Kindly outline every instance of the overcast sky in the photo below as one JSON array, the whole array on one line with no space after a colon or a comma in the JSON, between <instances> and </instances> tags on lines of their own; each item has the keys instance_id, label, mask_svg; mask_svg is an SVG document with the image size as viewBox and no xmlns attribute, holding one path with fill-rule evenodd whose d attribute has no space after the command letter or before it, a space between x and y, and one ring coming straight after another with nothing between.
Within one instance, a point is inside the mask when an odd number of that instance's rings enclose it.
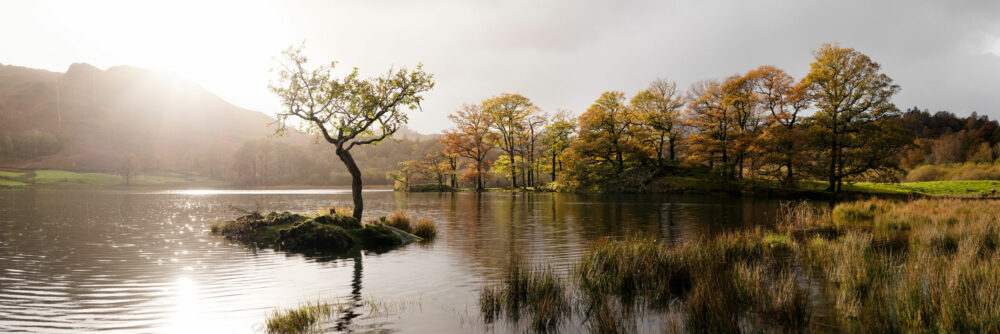
<instances>
[{"instance_id":1,"label":"overcast sky","mask_svg":"<svg viewBox=\"0 0 1000 334\"><path fill-rule=\"evenodd\" d=\"M148 2L37 2L0 0L0 63L63 71L73 62L87 62L102 68L129 65L171 71L196 81L235 105L272 114L281 106L266 88L274 56L287 46L306 41L308 55L313 62L339 61L342 68L360 67L363 74L376 74L394 66L412 66L421 61L438 83L425 100L424 111L411 117L411 127L423 133L437 132L451 125L445 116L464 103L474 103L503 92L522 93L549 113L564 108L580 114L605 90L621 90L631 95L656 78L666 78L685 88L697 80L722 78L766 64L776 65L799 79L807 72L813 51L825 42L855 48L877 60L902 89L895 101L902 110L915 105L932 110L951 110L963 116L973 111L1000 118L1000 1L836 1L311 1L289 2L239 1L234 2L182 1Z\"/></svg>"}]
</instances>

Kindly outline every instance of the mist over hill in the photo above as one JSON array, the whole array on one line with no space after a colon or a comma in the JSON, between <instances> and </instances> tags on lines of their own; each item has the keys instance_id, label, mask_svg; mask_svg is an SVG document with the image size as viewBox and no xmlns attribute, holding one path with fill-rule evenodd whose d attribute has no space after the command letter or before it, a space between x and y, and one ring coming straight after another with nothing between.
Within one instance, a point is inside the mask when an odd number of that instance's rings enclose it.
<instances>
[{"instance_id":1,"label":"mist over hill","mask_svg":"<svg viewBox=\"0 0 1000 334\"><path fill-rule=\"evenodd\" d=\"M232 105L195 83L168 73L126 66L120 66L102 70L87 64L75 63L64 73L0 64L0 167L36 169L43 168L83 171L114 171L127 154L135 155L144 170L197 172L237 182L245 172L239 169L248 163L239 159L261 159L259 152L251 152L255 143L265 142L278 150L299 152L290 156L284 151L283 161L250 163L286 164L300 169L306 158L313 160L309 181L290 176L278 180L253 182L257 184L330 184L342 169L332 156L332 150L307 135L293 131L282 137L273 137L275 119L266 114ZM395 153L395 157L384 157L374 152L395 151L390 147L372 148L358 154L361 167L370 169L372 176L392 168L403 158L420 158L424 150L415 148L408 142L408 148ZM433 137L402 128L394 138L433 146ZM272 173L282 172L281 168L271 168Z\"/></svg>"}]
</instances>

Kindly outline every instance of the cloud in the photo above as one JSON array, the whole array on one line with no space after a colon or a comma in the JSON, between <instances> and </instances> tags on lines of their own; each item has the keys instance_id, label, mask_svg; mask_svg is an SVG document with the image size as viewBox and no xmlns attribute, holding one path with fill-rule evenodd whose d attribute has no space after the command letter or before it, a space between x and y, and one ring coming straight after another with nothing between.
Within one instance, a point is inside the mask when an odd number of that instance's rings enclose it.
<instances>
[{"instance_id":1,"label":"cloud","mask_svg":"<svg viewBox=\"0 0 1000 334\"><path fill-rule=\"evenodd\" d=\"M808 1L786 0L744 1L414 1L392 0L388 1L342 1L244 2L222 5L185 7L198 12L176 21L197 42L165 38L163 49L197 44L199 55L183 57L187 64L204 58L204 64L185 74L238 105L270 113L278 108L277 102L265 88L269 61L282 47L307 40L307 52L313 61L339 60L342 67L359 66L363 74L375 75L391 67L411 66L421 61L437 80L436 89L425 99L424 112L411 118L411 125L420 132L437 132L450 125L446 115L468 101L474 103L503 92L523 93L548 112L566 108L580 114L605 90L621 90L633 94L655 78L665 78L685 87L696 81L742 73L764 64L779 66L798 78L804 75L812 59L811 51L828 42L858 49L882 64L884 70L903 88L895 101L903 109L911 106L964 113L973 111L1000 118L1000 41L1000 2L886 1ZM142 65L144 52L129 49L142 46L91 35L70 40L36 26L15 10L2 19L21 17L11 28L0 21L3 30L19 29L37 35L35 39L11 34L0 35L0 60L10 59L69 63L112 59L125 64ZM132 6L88 2L87 15L100 16L79 22L112 20L121 15L132 16L130 29L143 32L142 22L158 22ZM103 55L79 51L93 50L87 40L98 40ZM47 15L44 7L29 10L35 15Z\"/></svg>"}]
</instances>

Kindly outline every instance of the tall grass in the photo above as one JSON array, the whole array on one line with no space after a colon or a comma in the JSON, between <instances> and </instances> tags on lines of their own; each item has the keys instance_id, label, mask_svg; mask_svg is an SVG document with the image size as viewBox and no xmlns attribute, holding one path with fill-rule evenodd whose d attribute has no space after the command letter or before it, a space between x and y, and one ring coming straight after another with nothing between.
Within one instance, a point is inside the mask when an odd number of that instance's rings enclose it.
<instances>
[{"instance_id":1,"label":"tall grass","mask_svg":"<svg viewBox=\"0 0 1000 334\"><path fill-rule=\"evenodd\" d=\"M826 282L835 299L835 306L840 316L853 323L861 330L874 332L1000 332L1000 256L996 251L1000 235L1000 201L977 201L950 199L926 199L907 202L872 200L842 204L834 208L831 221L816 223L831 225L843 235L828 239L815 235L802 250L808 267L820 281Z\"/></svg>"},{"instance_id":2,"label":"tall grass","mask_svg":"<svg viewBox=\"0 0 1000 334\"><path fill-rule=\"evenodd\" d=\"M481 291L479 305L486 322L490 323L502 317L514 323L519 323L523 318L527 320L530 329L539 332L549 332L555 330L571 311L571 305L567 297L567 290L566 283L549 268L533 267L520 260L514 260L507 267L505 276L497 285L484 287Z\"/></svg>"}]
</instances>

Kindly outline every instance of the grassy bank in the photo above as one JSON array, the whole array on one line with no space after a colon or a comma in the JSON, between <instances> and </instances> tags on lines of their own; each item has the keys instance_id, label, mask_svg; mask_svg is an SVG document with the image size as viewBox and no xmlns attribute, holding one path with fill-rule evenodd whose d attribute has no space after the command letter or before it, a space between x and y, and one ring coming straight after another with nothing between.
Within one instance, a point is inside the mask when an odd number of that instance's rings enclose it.
<instances>
[{"instance_id":1,"label":"grassy bank","mask_svg":"<svg viewBox=\"0 0 1000 334\"><path fill-rule=\"evenodd\" d=\"M824 190L828 187L827 182L807 180L798 182L795 189L782 189L780 183L768 181L755 181L748 184L727 183L692 177L663 177L651 183L646 192L651 193L706 194L722 193L752 195L779 195L783 197L800 198L826 197L830 194ZM894 196L904 196L908 195L921 196L1000 198L1000 180L948 180L946 181L937 181L886 183L865 182L845 183L843 187L843 195L848 196L854 195L873 196L883 195ZM439 188L435 185L413 187L409 192L475 192L474 188ZM553 192L555 187L539 187L537 188L488 188L485 192Z\"/></svg>"},{"instance_id":2,"label":"grassy bank","mask_svg":"<svg viewBox=\"0 0 1000 334\"><path fill-rule=\"evenodd\" d=\"M125 179L119 175L107 173L79 172L56 170L33 170L29 171L0 171L0 187L52 186L125 186ZM227 184L223 181L217 180L191 173L165 172L154 172L135 176L128 185L133 186L196 185L205 186L222 185Z\"/></svg>"},{"instance_id":3,"label":"grassy bank","mask_svg":"<svg viewBox=\"0 0 1000 334\"><path fill-rule=\"evenodd\" d=\"M951 180L946 181L905 182L897 183L878 183L868 182L848 183L844 185L844 191L848 193L867 194L905 195L910 194L926 196L955 196L990 197L1000 195L1000 180ZM822 191L827 187L827 183L814 181L805 181L799 184L802 191Z\"/></svg>"},{"instance_id":4,"label":"grassy bank","mask_svg":"<svg viewBox=\"0 0 1000 334\"><path fill-rule=\"evenodd\" d=\"M672 247L648 238L635 237L599 243L581 257L579 264L567 278L553 277L549 271L513 266L506 278L483 289L479 303L485 322L506 319L535 331L548 331L571 315L583 320L593 332L635 332L636 318L649 313L663 314L668 331L709 332L795 332L832 326L850 332L1000 332L1000 200L924 199L910 201L869 200L840 204L830 211L803 204L784 207L778 227L726 233L707 240L687 241ZM570 311L552 305L571 305ZM813 305L831 305L819 311ZM811 293L808 286L820 287Z\"/></svg>"}]
</instances>

